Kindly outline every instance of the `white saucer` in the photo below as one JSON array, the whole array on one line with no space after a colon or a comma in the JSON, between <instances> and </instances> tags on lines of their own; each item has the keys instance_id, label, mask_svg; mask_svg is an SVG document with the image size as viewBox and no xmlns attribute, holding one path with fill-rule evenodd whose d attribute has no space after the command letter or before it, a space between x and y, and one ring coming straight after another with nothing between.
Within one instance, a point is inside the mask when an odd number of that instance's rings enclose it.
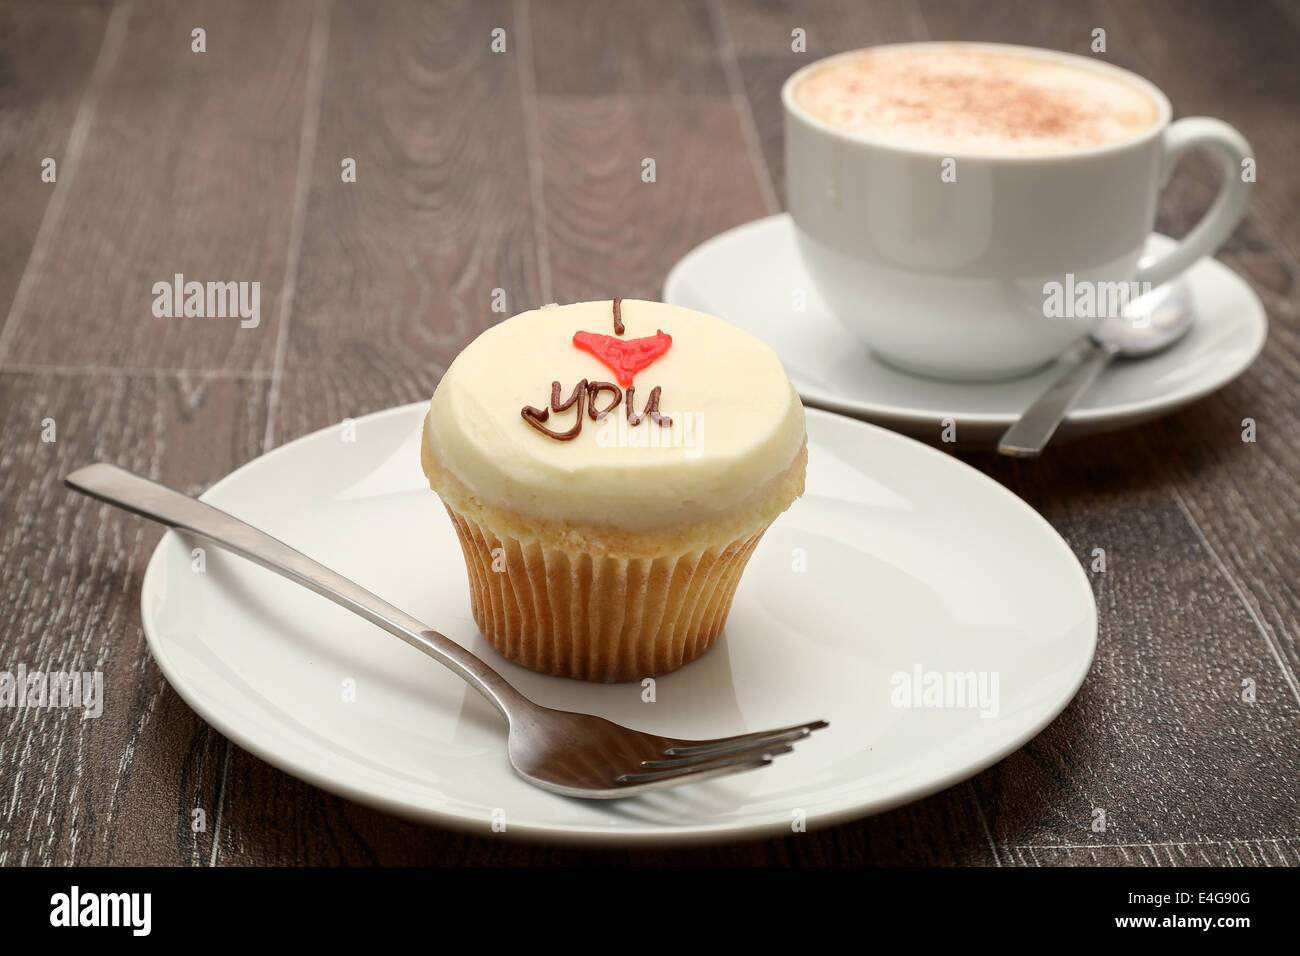
<instances>
[{"instance_id":1,"label":"white saucer","mask_svg":"<svg viewBox=\"0 0 1300 956\"><path fill-rule=\"evenodd\" d=\"M1071 700L1089 669L1096 641L1096 612L1089 581L1069 547L1032 509L996 483L950 456L883 429L824 412L810 411L808 493L774 524L752 557L720 643L698 661L657 681L656 703L644 703L640 684L600 685L543 676L509 663L489 648L472 621L462 557L450 523L418 466L422 403L359 418L352 443L335 426L293 442L241 467L202 498L271 532L378 593L484 657L528 696L546 705L598 714L654 733L707 738L825 718L831 725L762 771L619 801L586 801L561 797L526 785L508 769L503 721L488 703L441 665L331 603L235 556L209 546L204 573L194 571L193 538L167 532L146 568L141 615L151 649L172 688L233 742L285 771L335 793L401 815L492 837L494 813L504 812L504 836L617 845L672 843L789 834L799 813L811 829L890 808L952 785L1011 753L1043 729ZM896 708L891 675L922 670L998 673L998 714L983 718L976 709Z\"/></svg>"},{"instance_id":2,"label":"white saucer","mask_svg":"<svg viewBox=\"0 0 1300 956\"><path fill-rule=\"evenodd\" d=\"M989 383L953 383L913 376L882 363L841 324L819 297L799 258L789 214L779 214L736 227L703 243L676 264L665 281L664 301L721 316L764 340L777 351L800 394L808 404L859 417L932 442L939 440L943 418L954 419L959 443L991 444L1062 371L1056 365L1020 379ZM1203 259L1185 274L1197 319L1188 336L1168 351L1141 361L1113 363L1069 416L1057 435L1072 437L1125 427L1171 412L1227 384L1249 366L1263 346L1267 324L1264 308L1253 290L1234 272L1213 259ZM1158 252L1174 241L1154 234L1146 251ZM794 310L797 290L806 295L806 312Z\"/></svg>"}]
</instances>

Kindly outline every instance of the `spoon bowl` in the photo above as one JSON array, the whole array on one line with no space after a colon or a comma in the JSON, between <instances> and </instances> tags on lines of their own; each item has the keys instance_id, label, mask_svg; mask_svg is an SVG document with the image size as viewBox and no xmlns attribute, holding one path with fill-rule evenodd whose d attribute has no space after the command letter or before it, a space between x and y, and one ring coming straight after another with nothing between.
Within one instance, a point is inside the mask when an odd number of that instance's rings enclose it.
<instances>
[{"instance_id":1,"label":"spoon bowl","mask_svg":"<svg viewBox=\"0 0 1300 956\"><path fill-rule=\"evenodd\" d=\"M1114 348L1116 357L1135 358L1149 356L1170 347L1185 335L1194 322L1194 314L1186 282L1180 279L1157 287L1131 301L1119 315L1107 317L1091 335L1093 342L1101 348Z\"/></svg>"}]
</instances>

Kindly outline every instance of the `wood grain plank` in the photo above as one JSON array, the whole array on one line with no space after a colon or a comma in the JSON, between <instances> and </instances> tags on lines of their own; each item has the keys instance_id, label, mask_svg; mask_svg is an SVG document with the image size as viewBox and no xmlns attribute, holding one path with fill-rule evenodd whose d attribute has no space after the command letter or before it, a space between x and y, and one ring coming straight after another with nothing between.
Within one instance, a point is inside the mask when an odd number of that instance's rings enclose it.
<instances>
[{"instance_id":1,"label":"wood grain plank","mask_svg":"<svg viewBox=\"0 0 1300 956\"><path fill-rule=\"evenodd\" d=\"M132 7L122 51L102 93L80 165L50 240L50 252L21 311L12 317L5 362L22 365L97 366L259 370L269 368L275 341L303 107L304 74L311 7L303 2L275 4L205 0L195 4L142 4ZM153 285L181 273L189 280L261 282L260 325L242 329L238 318L155 318ZM207 29L207 53L192 53L190 31L199 25Z\"/></svg>"},{"instance_id":2,"label":"wood grain plank","mask_svg":"<svg viewBox=\"0 0 1300 956\"><path fill-rule=\"evenodd\" d=\"M727 97L730 91L718 55L713 26L706 3L675 0L644 5L611 4L592 0L550 0L530 5L537 91L540 97L605 98L649 94L668 97Z\"/></svg>"},{"instance_id":3,"label":"wood grain plank","mask_svg":"<svg viewBox=\"0 0 1300 956\"><path fill-rule=\"evenodd\" d=\"M63 165L73 124L85 97L87 84L104 38L109 9L101 3L0 5L0 195L5 196L5 228L0 231L0 316L7 317L36 237L57 183L42 183L42 161L48 156L56 161L56 172ZM50 69L51 61L62 64L60 69Z\"/></svg>"},{"instance_id":4,"label":"wood grain plank","mask_svg":"<svg viewBox=\"0 0 1300 956\"><path fill-rule=\"evenodd\" d=\"M1003 857L1003 865L1028 866L1183 866L1202 867L1295 866L1300 859L1300 840L1282 839L1186 842L1171 842L1150 844L1082 845L1062 847L1035 845L1008 847L1008 854Z\"/></svg>"},{"instance_id":5,"label":"wood grain plank","mask_svg":"<svg viewBox=\"0 0 1300 956\"><path fill-rule=\"evenodd\" d=\"M1231 592L1176 504L1134 506L1054 517L1054 522L1087 567L1097 546L1106 549L1107 571L1091 574L1101 622L1097 657L1078 697L1046 732L974 782L999 845L1074 845L1289 839L1300 838L1300 796L1292 783L1300 774L1300 742L1294 732L1300 709L1247 613ZM1106 810L1106 831L1092 831L1094 807ZM1255 682L1256 703L1242 701L1243 680Z\"/></svg>"},{"instance_id":6,"label":"wood grain plank","mask_svg":"<svg viewBox=\"0 0 1300 956\"><path fill-rule=\"evenodd\" d=\"M692 247L717 232L765 214L761 189L717 52L716 37L697 6L680 3L618 8L618 37L638 37L637 42L611 56L605 52L611 36L598 3L547 4L535 27L539 123L548 237L556 300L565 302L622 296L659 299L667 269ZM655 182L643 181L643 160L653 159ZM669 84L654 81L668 74L676 78Z\"/></svg>"},{"instance_id":7,"label":"wood grain plank","mask_svg":"<svg viewBox=\"0 0 1300 956\"><path fill-rule=\"evenodd\" d=\"M225 742L175 695L148 654L140 622L139 597L144 566L161 533L157 526L64 489L61 476L93 460L110 460L195 494L256 452L265 412L262 383L205 378L140 376L86 377L0 373L0 528L0 669L102 671L103 713L92 720L67 709L0 708L0 864L188 864L205 858L214 820L218 764ZM208 830L193 833L191 811L205 810ZM56 442L42 442L42 421L54 418Z\"/></svg>"},{"instance_id":8,"label":"wood grain plank","mask_svg":"<svg viewBox=\"0 0 1300 956\"><path fill-rule=\"evenodd\" d=\"M444 367L478 333L508 315L539 304L540 285L520 87L519 41L508 3L464 3L432 6L416 3L388 4L378 19L369 4L341 2L333 8L319 135L307 212L295 310L288 342L280 433L287 437L395 404L428 399ZM491 29L508 28L506 53L490 51ZM341 162L346 157L357 161L356 183L341 182ZM503 312L493 312L495 290L501 290Z\"/></svg>"},{"instance_id":9,"label":"wood grain plank","mask_svg":"<svg viewBox=\"0 0 1300 956\"><path fill-rule=\"evenodd\" d=\"M995 4L971 4L956 0L915 0L931 40L942 41L950 40L1013 43L1044 47L1090 56L1091 32L1096 26L1106 27L1097 0L1034 2L1030 0L1008 0ZM1108 35L1108 58L1124 45L1120 38L1111 43Z\"/></svg>"}]
</instances>

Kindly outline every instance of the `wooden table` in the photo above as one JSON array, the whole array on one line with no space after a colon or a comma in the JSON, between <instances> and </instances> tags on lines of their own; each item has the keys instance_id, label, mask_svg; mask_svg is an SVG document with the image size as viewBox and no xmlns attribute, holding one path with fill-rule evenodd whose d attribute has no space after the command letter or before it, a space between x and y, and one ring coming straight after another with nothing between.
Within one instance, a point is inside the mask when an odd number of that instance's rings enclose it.
<instances>
[{"instance_id":1,"label":"wooden table","mask_svg":"<svg viewBox=\"0 0 1300 956\"><path fill-rule=\"evenodd\" d=\"M102 669L108 698L103 715L0 709L0 864L593 863L1300 864L1300 645L1297 641L1300 310L1297 300L1300 2L1063 2L739 3L473 2L446 4L216 0L180 5L124 1L0 6L0 432L0 667ZM1238 125L1256 148L1259 180L1248 216L1218 257L1255 287L1271 315L1269 342L1251 371L1223 391L1155 424L1058 448L1040 462L963 455L1042 511L1086 564L1104 547L1109 569L1092 575L1101 619L1097 661L1076 700L1038 739L967 783L873 819L767 842L661 853L518 845L399 821L302 783L231 745L176 697L146 650L138 606L142 572L161 530L65 491L59 478L81 463L108 458L194 494L270 447L345 418L428 397L451 357L499 317L490 304L501 289L511 313L542 303L626 295L657 299L668 267L707 236L782 208L780 81L810 59L856 46L931 38L1002 40L1088 53L1094 27L1107 30L1107 60L1146 75L1168 92L1179 115L1212 114ZM152 287L173 277L261 281L261 323L154 317ZM1161 198L1158 229L1178 235L1199 215L1216 188L1211 162L1190 158ZM793 29L806 30L807 53L791 51ZM640 178L644 157L656 159L656 183ZM1257 422L1257 442L1242 442L1243 418ZM56 183L41 181L44 158L55 160ZM344 159L356 160L356 182L341 181ZM206 53L192 51L194 28L205 29ZM505 30L506 52L491 50L494 29ZM193 809L205 810L206 828L192 832Z\"/></svg>"}]
</instances>

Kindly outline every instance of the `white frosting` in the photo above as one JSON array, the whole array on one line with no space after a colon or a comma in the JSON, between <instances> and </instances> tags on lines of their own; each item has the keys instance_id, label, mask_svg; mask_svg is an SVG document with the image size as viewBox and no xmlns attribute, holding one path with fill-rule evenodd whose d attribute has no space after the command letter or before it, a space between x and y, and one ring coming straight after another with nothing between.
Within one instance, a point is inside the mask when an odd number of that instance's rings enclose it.
<instances>
[{"instance_id":1,"label":"white frosting","mask_svg":"<svg viewBox=\"0 0 1300 956\"><path fill-rule=\"evenodd\" d=\"M635 409L642 413L652 388L661 387L660 411L674 421L667 429L646 418L634 428L627 425L626 399L599 423L585 413L581 433L572 441L558 441L522 420L522 407L549 408L553 380L559 382L563 402L581 379L617 383L617 374L592 354L571 344L576 330L614 335L611 301L545 307L516 316L484 332L455 359L434 393L427 419L429 446L437 462L482 503L533 517L631 529L662 527L725 516L787 473L805 445L803 405L773 351L759 340L714 316L659 303L625 299L621 304L625 340L653 336L659 329L673 337L668 351L635 376ZM573 426L575 409L550 413L546 426L557 433ZM602 391L596 402L603 409L613 396Z\"/></svg>"}]
</instances>

